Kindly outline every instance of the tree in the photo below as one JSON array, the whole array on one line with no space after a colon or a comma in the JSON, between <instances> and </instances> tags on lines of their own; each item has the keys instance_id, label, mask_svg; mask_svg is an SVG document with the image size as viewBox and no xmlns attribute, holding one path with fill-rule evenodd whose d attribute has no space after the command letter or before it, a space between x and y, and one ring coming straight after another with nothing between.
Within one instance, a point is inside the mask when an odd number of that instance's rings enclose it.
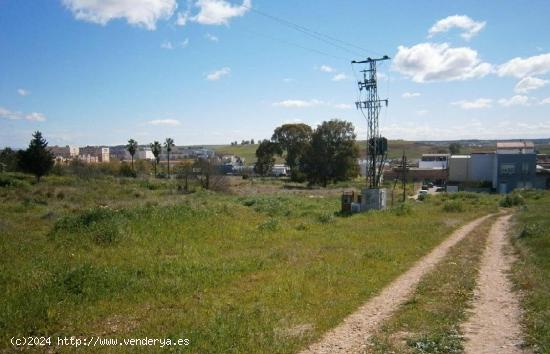
<instances>
[{"instance_id":1,"label":"tree","mask_svg":"<svg viewBox=\"0 0 550 354\"><path fill-rule=\"evenodd\" d=\"M170 177L170 153L175 145L174 144L174 140L171 138L166 138L164 145L167 153L167 163L168 173L168 177Z\"/></svg>"},{"instance_id":2,"label":"tree","mask_svg":"<svg viewBox=\"0 0 550 354\"><path fill-rule=\"evenodd\" d=\"M293 172L298 167L305 152L311 141L312 131L311 127L305 124L285 124L277 128L276 128L272 137L273 141L279 144L282 150L286 151L286 155L285 159L286 163Z\"/></svg>"},{"instance_id":3,"label":"tree","mask_svg":"<svg viewBox=\"0 0 550 354\"><path fill-rule=\"evenodd\" d=\"M41 177L47 174L54 167L54 156L47 148L48 143L42 136L41 131L36 131L32 136L34 137L30 142L29 147L25 150L20 150L18 153L19 166L22 171L34 174L36 178L37 182L39 182Z\"/></svg>"},{"instance_id":4,"label":"tree","mask_svg":"<svg viewBox=\"0 0 550 354\"><path fill-rule=\"evenodd\" d=\"M358 170L357 158L359 157L359 150L356 144L356 136L352 123L345 121L335 119L324 122L316 128L311 137L311 142L307 147L301 162L301 170L305 173L307 178L310 183L319 183L326 187L328 182L333 182L347 180L358 175Z\"/></svg>"},{"instance_id":5,"label":"tree","mask_svg":"<svg viewBox=\"0 0 550 354\"><path fill-rule=\"evenodd\" d=\"M449 151L451 155L455 155L460 153L461 147L460 143L454 142L449 145Z\"/></svg>"},{"instance_id":6,"label":"tree","mask_svg":"<svg viewBox=\"0 0 550 354\"><path fill-rule=\"evenodd\" d=\"M155 178L157 175L157 165L159 164L160 160L160 155L162 151L162 146L158 141L154 141L154 142L150 144L151 151L155 158L154 171Z\"/></svg>"},{"instance_id":7,"label":"tree","mask_svg":"<svg viewBox=\"0 0 550 354\"><path fill-rule=\"evenodd\" d=\"M18 156L16 152L7 146L0 154L0 164L4 165L5 170L8 171L12 171L12 172L16 170L18 166Z\"/></svg>"},{"instance_id":8,"label":"tree","mask_svg":"<svg viewBox=\"0 0 550 354\"><path fill-rule=\"evenodd\" d=\"M251 139L250 144L252 145L256 144L255 143L254 139Z\"/></svg>"},{"instance_id":9,"label":"tree","mask_svg":"<svg viewBox=\"0 0 550 354\"><path fill-rule=\"evenodd\" d=\"M133 171L134 169L134 156L137 151L138 147L138 142L133 139L129 139L127 144L126 147L131 156L131 165Z\"/></svg>"},{"instance_id":10,"label":"tree","mask_svg":"<svg viewBox=\"0 0 550 354\"><path fill-rule=\"evenodd\" d=\"M279 144L272 142L268 140L264 140L260 142L255 154L256 154L257 160L255 167L255 172L262 176L266 176L270 174L275 162L275 154L281 154L282 152Z\"/></svg>"}]
</instances>

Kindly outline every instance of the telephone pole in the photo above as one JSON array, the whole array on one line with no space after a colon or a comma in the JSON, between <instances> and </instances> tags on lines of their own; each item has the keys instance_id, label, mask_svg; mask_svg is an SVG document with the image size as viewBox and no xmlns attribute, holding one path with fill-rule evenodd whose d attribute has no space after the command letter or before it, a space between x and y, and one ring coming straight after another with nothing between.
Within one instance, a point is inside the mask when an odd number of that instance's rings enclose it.
<instances>
[{"instance_id":1,"label":"telephone pole","mask_svg":"<svg viewBox=\"0 0 550 354\"><path fill-rule=\"evenodd\" d=\"M402 178L403 196L403 202L407 201L406 200L406 177L407 159L405 153L405 151L403 151L402 162Z\"/></svg>"},{"instance_id":2,"label":"telephone pole","mask_svg":"<svg viewBox=\"0 0 550 354\"><path fill-rule=\"evenodd\" d=\"M358 87L361 95L365 91L367 99L355 102L356 108L361 111L367 121L367 158L366 177L367 187L371 189L378 188L380 184L385 154L387 149L387 144L383 143L379 131L379 114L383 103L388 107L388 99L379 99L377 88L377 62L391 59L386 55L381 58L370 58L360 61L352 61L351 64L366 64L366 68L361 71L363 74L363 80L358 82Z\"/></svg>"}]
</instances>

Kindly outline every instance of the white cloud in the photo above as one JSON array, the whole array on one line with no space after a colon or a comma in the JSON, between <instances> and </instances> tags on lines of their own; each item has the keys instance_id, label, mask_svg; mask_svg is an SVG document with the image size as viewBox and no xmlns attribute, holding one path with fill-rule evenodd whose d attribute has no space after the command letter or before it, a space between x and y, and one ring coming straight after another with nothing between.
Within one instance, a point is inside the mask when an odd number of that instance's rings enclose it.
<instances>
[{"instance_id":1,"label":"white cloud","mask_svg":"<svg viewBox=\"0 0 550 354\"><path fill-rule=\"evenodd\" d=\"M36 121L41 122L46 120L46 116L44 114L36 112L28 113L30 114L25 114L20 112L14 111L9 110L3 107L0 107L0 118L2 118L10 120L21 120Z\"/></svg>"},{"instance_id":2,"label":"white cloud","mask_svg":"<svg viewBox=\"0 0 550 354\"><path fill-rule=\"evenodd\" d=\"M516 85L514 89L515 93L526 93L532 90L535 90L542 87L546 85L549 81L533 77L528 76L519 81Z\"/></svg>"},{"instance_id":3,"label":"white cloud","mask_svg":"<svg viewBox=\"0 0 550 354\"><path fill-rule=\"evenodd\" d=\"M214 42L218 42L219 40L220 39L216 36L209 33L207 33L205 34L205 38L206 38L211 41Z\"/></svg>"},{"instance_id":4,"label":"white cloud","mask_svg":"<svg viewBox=\"0 0 550 354\"><path fill-rule=\"evenodd\" d=\"M24 116L24 119L32 121L37 121L41 122L46 120L46 118L44 114L36 112L33 112Z\"/></svg>"},{"instance_id":5,"label":"white cloud","mask_svg":"<svg viewBox=\"0 0 550 354\"><path fill-rule=\"evenodd\" d=\"M429 30L429 34L428 37L432 37L436 34L446 32L454 28L462 29L464 31L460 34L465 40L469 40L480 32L485 26L487 22L479 22L475 21L469 17L464 15L452 15L454 16L449 16L436 22Z\"/></svg>"},{"instance_id":6,"label":"white cloud","mask_svg":"<svg viewBox=\"0 0 550 354\"><path fill-rule=\"evenodd\" d=\"M181 122L177 120L173 119L158 119L156 120L152 120L147 122L147 124L151 125L160 126L177 126L181 125Z\"/></svg>"},{"instance_id":7,"label":"white cloud","mask_svg":"<svg viewBox=\"0 0 550 354\"><path fill-rule=\"evenodd\" d=\"M290 99L288 100L284 100L279 102L273 103L273 106L279 107L290 108L303 108L317 106L324 104L324 102L316 99L308 100L300 100Z\"/></svg>"},{"instance_id":8,"label":"white cloud","mask_svg":"<svg viewBox=\"0 0 550 354\"><path fill-rule=\"evenodd\" d=\"M192 17L191 20L198 23L206 25L222 25L227 24L231 18L243 16L251 7L251 0L244 0L241 5L233 5L227 1L223 0L198 0L194 5L199 8L198 14Z\"/></svg>"},{"instance_id":9,"label":"white cloud","mask_svg":"<svg viewBox=\"0 0 550 354\"><path fill-rule=\"evenodd\" d=\"M550 72L550 53L548 53L526 58L517 57L503 64L498 66L497 72L499 76L513 76L519 78L543 74Z\"/></svg>"},{"instance_id":10,"label":"white cloud","mask_svg":"<svg viewBox=\"0 0 550 354\"><path fill-rule=\"evenodd\" d=\"M450 103L453 105L459 106L461 108L466 110L475 109L479 109L488 108L492 107L492 99L480 98L478 99L469 101L467 100L462 100Z\"/></svg>"},{"instance_id":11,"label":"white cloud","mask_svg":"<svg viewBox=\"0 0 550 354\"><path fill-rule=\"evenodd\" d=\"M292 78L285 78L284 77L283 82L288 83L296 81Z\"/></svg>"},{"instance_id":12,"label":"white cloud","mask_svg":"<svg viewBox=\"0 0 550 354\"><path fill-rule=\"evenodd\" d=\"M125 19L129 24L141 26L151 30L155 30L157 21L161 19L167 19L171 17L177 7L176 0L73 0L62 0L64 5L72 12L76 19L87 21L104 25L110 21L116 19Z\"/></svg>"},{"instance_id":13,"label":"white cloud","mask_svg":"<svg viewBox=\"0 0 550 354\"><path fill-rule=\"evenodd\" d=\"M393 62L393 69L412 79L413 81L421 83L425 82L442 81L463 80L473 78L483 77L492 72L492 66L480 60L476 51L467 47L451 47L446 43L441 44L427 43L421 43L411 47L399 46L398 51Z\"/></svg>"},{"instance_id":14,"label":"white cloud","mask_svg":"<svg viewBox=\"0 0 550 354\"><path fill-rule=\"evenodd\" d=\"M21 96L26 96L30 95L30 91L20 88L18 90L17 88L17 93Z\"/></svg>"},{"instance_id":15,"label":"white cloud","mask_svg":"<svg viewBox=\"0 0 550 354\"><path fill-rule=\"evenodd\" d=\"M306 108L323 106L338 109L351 109L353 106L349 104L345 104L343 103L337 104L316 99L306 100L293 99L284 100L271 104L276 107L291 108Z\"/></svg>"},{"instance_id":16,"label":"white cloud","mask_svg":"<svg viewBox=\"0 0 550 354\"><path fill-rule=\"evenodd\" d=\"M417 92L406 92L402 94L402 98L409 99L407 98L412 98L421 96L421 94Z\"/></svg>"},{"instance_id":17,"label":"white cloud","mask_svg":"<svg viewBox=\"0 0 550 354\"><path fill-rule=\"evenodd\" d=\"M339 73L339 74L334 75L332 79L332 81L340 81L347 80L348 78L348 76L343 73Z\"/></svg>"},{"instance_id":18,"label":"white cloud","mask_svg":"<svg viewBox=\"0 0 550 354\"><path fill-rule=\"evenodd\" d=\"M215 81L221 79L222 77L230 74L231 70L229 67L225 67L208 74L207 73L206 79L210 81Z\"/></svg>"},{"instance_id":19,"label":"white cloud","mask_svg":"<svg viewBox=\"0 0 550 354\"><path fill-rule=\"evenodd\" d=\"M424 116L428 114L429 112L429 111L425 109L420 109L422 110L418 110L417 109L416 114L420 116Z\"/></svg>"},{"instance_id":20,"label":"white cloud","mask_svg":"<svg viewBox=\"0 0 550 354\"><path fill-rule=\"evenodd\" d=\"M321 65L319 69L322 72L331 73L335 71L334 68L331 67L327 65Z\"/></svg>"},{"instance_id":21,"label":"white cloud","mask_svg":"<svg viewBox=\"0 0 550 354\"><path fill-rule=\"evenodd\" d=\"M502 121L496 124L489 122L484 123L476 120L471 120L455 125L448 125L446 122L439 125L433 122L421 122L395 123L382 126L381 131L384 136L393 139L418 140L439 140L472 139L500 139L523 138L537 138L550 134L550 121L542 122L518 122Z\"/></svg>"},{"instance_id":22,"label":"white cloud","mask_svg":"<svg viewBox=\"0 0 550 354\"><path fill-rule=\"evenodd\" d=\"M499 99L498 102L501 105L505 107L516 106L518 105L525 106L529 105L529 97L521 95L516 95L508 99Z\"/></svg>"},{"instance_id":23,"label":"white cloud","mask_svg":"<svg viewBox=\"0 0 550 354\"><path fill-rule=\"evenodd\" d=\"M162 41L161 48L171 50L174 48L171 42L169 41L164 41L163 43Z\"/></svg>"},{"instance_id":24,"label":"white cloud","mask_svg":"<svg viewBox=\"0 0 550 354\"><path fill-rule=\"evenodd\" d=\"M548 97L546 98L542 100L541 100L540 104L542 105L546 104L550 104L550 97Z\"/></svg>"},{"instance_id":25,"label":"white cloud","mask_svg":"<svg viewBox=\"0 0 550 354\"><path fill-rule=\"evenodd\" d=\"M182 48L186 48L188 46L189 42L189 38L186 38L185 40L180 43L180 45Z\"/></svg>"},{"instance_id":26,"label":"white cloud","mask_svg":"<svg viewBox=\"0 0 550 354\"><path fill-rule=\"evenodd\" d=\"M189 11L184 11L186 12L178 12L176 20L176 25L181 26L185 26L187 23L189 19Z\"/></svg>"}]
</instances>

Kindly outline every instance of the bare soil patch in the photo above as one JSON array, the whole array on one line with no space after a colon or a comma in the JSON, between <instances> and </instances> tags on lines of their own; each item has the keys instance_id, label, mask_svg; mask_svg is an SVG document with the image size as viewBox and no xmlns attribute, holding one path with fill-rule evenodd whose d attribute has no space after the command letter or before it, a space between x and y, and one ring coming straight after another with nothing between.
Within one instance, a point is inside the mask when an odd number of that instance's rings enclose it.
<instances>
[{"instance_id":1,"label":"bare soil patch","mask_svg":"<svg viewBox=\"0 0 550 354\"><path fill-rule=\"evenodd\" d=\"M466 340L465 345L465 353L479 354L490 353L510 354L519 353L527 353L522 347L521 322L521 312L518 298L512 290L512 283L508 277L514 258L510 255L505 253L505 249L509 242L508 236L511 214L499 218L492 227L489 236L487 246L483 254L471 316L468 321L463 324L462 331Z\"/></svg>"},{"instance_id":2,"label":"bare soil patch","mask_svg":"<svg viewBox=\"0 0 550 354\"><path fill-rule=\"evenodd\" d=\"M488 215L477 219L463 226L451 234L447 239L416 263L413 267L393 281L376 296L363 305L359 309L344 320L342 324L325 334L321 340L309 346L302 354L317 353L355 353L364 351L368 340L375 332L383 321L393 314L412 294L423 275L432 270L436 264L442 260L450 249L490 216Z\"/></svg>"}]
</instances>

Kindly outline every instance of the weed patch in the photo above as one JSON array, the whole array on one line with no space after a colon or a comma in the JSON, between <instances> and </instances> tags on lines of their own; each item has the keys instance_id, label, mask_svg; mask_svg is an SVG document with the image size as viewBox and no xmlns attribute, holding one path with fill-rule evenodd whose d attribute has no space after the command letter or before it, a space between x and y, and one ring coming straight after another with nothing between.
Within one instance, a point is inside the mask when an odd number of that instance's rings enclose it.
<instances>
[{"instance_id":1,"label":"weed patch","mask_svg":"<svg viewBox=\"0 0 550 354\"><path fill-rule=\"evenodd\" d=\"M463 202L459 200L450 200L445 202L444 201L443 208L442 206L443 211L451 213L460 213L465 211L465 208Z\"/></svg>"},{"instance_id":2,"label":"weed patch","mask_svg":"<svg viewBox=\"0 0 550 354\"><path fill-rule=\"evenodd\" d=\"M267 220L261 223L258 227L259 230L262 231L277 231L280 227L279 220L275 218L268 218Z\"/></svg>"},{"instance_id":3,"label":"weed patch","mask_svg":"<svg viewBox=\"0 0 550 354\"><path fill-rule=\"evenodd\" d=\"M524 205L525 204L525 200L522 196L521 194L517 193L512 193L508 194L500 200L499 205L502 207L510 208L509 207Z\"/></svg>"}]
</instances>

